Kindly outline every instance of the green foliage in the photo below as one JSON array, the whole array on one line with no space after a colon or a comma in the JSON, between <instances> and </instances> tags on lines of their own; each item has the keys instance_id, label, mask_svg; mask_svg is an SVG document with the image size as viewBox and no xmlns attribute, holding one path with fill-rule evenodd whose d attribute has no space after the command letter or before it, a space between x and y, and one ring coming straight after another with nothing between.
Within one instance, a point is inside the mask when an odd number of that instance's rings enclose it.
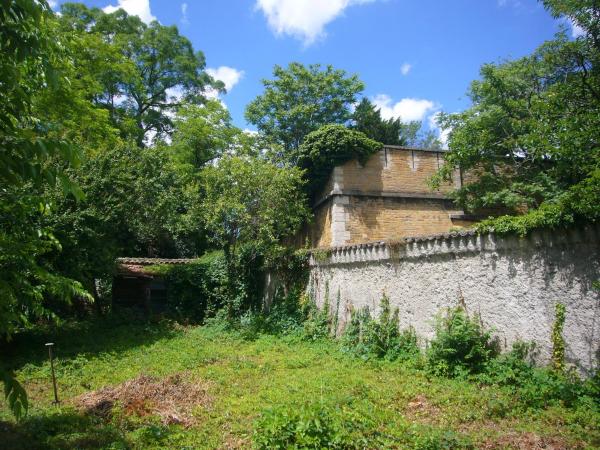
<instances>
[{"instance_id":1,"label":"green foliage","mask_svg":"<svg viewBox=\"0 0 600 450\"><path fill-rule=\"evenodd\" d=\"M330 307L329 288L327 284L323 306L319 309L314 298L305 294L303 299L301 301L306 319L303 324L303 339L311 341L315 341L325 339L331 336L332 332L332 320L330 312ZM337 330L333 330L334 334Z\"/></svg>"},{"instance_id":2,"label":"green foliage","mask_svg":"<svg viewBox=\"0 0 600 450\"><path fill-rule=\"evenodd\" d=\"M356 107L352 115L352 124L350 128L363 133L369 138L387 145L396 145L405 146L412 145L417 143L417 133L421 127L421 123L417 121L410 122L405 124L398 118L383 119L379 109L364 96Z\"/></svg>"},{"instance_id":3,"label":"green foliage","mask_svg":"<svg viewBox=\"0 0 600 450\"><path fill-rule=\"evenodd\" d=\"M203 256L191 264L167 266L168 270L164 276L167 292L167 310L182 322L202 323L206 318L214 316L227 302L227 275L226 264L222 252L213 252Z\"/></svg>"},{"instance_id":4,"label":"green foliage","mask_svg":"<svg viewBox=\"0 0 600 450\"><path fill-rule=\"evenodd\" d=\"M565 343L563 333L566 309L564 305L558 302L555 306L555 318L552 329L552 364L554 369L558 372L563 372L565 363Z\"/></svg>"},{"instance_id":5,"label":"green foliage","mask_svg":"<svg viewBox=\"0 0 600 450\"><path fill-rule=\"evenodd\" d=\"M170 151L178 162L189 165L195 169L200 169L220 156L239 150L242 131L232 125L231 115L219 100L208 100L203 105L185 104L180 107L174 120L174 129Z\"/></svg>"},{"instance_id":6,"label":"green foliage","mask_svg":"<svg viewBox=\"0 0 600 450\"><path fill-rule=\"evenodd\" d=\"M201 217L211 243L224 250L227 266L229 285L228 290L232 301L228 303L230 317L247 310L248 305L256 304L250 298L259 295L260 289L251 289L240 295L240 287L244 276L254 278L249 272L260 274L266 262L275 260L286 251L282 240L295 233L308 216L305 197L301 190L303 183L301 171L296 168L280 167L257 157L227 157L220 159L217 165L208 167L203 171L201 188L204 195L201 212Z\"/></svg>"},{"instance_id":7,"label":"green foliage","mask_svg":"<svg viewBox=\"0 0 600 450\"><path fill-rule=\"evenodd\" d=\"M54 233L61 243L61 250L52 252L45 257L55 269L84 283L89 290L93 290L94 280L112 277L115 258L121 256L140 256L191 257L203 252L206 245L200 223L197 186L190 182L187 176L177 171L163 147L143 149L132 143L119 145L96 155L88 155L80 169L72 172L73 178L86 193L85 200L78 202L63 198L56 190L50 191L48 195L58 207L43 218L44 222Z\"/></svg>"},{"instance_id":8,"label":"green foliage","mask_svg":"<svg viewBox=\"0 0 600 450\"><path fill-rule=\"evenodd\" d=\"M286 69L277 65L273 69L274 80L263 80L265 91L247 106L245 116L248 121L257 127L259 131L272 141L282 146L281 158L285 161L295 164L297 156L295 152L308 134L327 124L345 124L351 117L350 107L356 100L356 95L365 87L356 75L347 76L346 71L335 69L329 65L323 68L318 64L306 66L293 61Z\"/></svg>"},{"instance_id":9,"label":"green foliage","mask_svg":"<svg viewBox=\"0 0 600 450\"><path fill-rule=\"evenodd\" d=\"M308 181L307 190L312 197L320 193L331 172L334 167L352 159L356 159L362 164L366 163L369 157L382 148L382 144L369 138L359 131L352 130L340 125L326 125L308 134L297 152L297 165L306 171L305 176Z\"/></svg>"},{"instance_id":10,"label":"green foliage","mask_svg":"<svg viewBox=\"0 0 600 450\"><path fill-rule=\"evenodd\" d=\"M358 355L364 358L383 358L389 360L399 359L404 360L416 357L420 353L417 343L417 339L414 329L410 328L406 330L400 331L399 324L399 311L396 307L392 312L389 302L389 298L384 294L381 300L378 320L372 319L368 306L358 311L353 311L350 322L345 329L341 339L341 344L344 351Z\"/></svg>"},{"instance_id":11,"label":"green foliage","mask_svg":"<svg viewBox=\"0 0 600 450\"><path fill-rule=\"evenodd\" d=\"M23 387L21 386L12 373L6 372L0 369L0 375L3 381L5 398L9 407L18 422L27 414L28 406L29 408L27 394Z\"/></svg>"},{"instance_id":12,"label":"green foliage","mask_svg":"<svg viewBox=\"0 0 600 450\"><path fill-rule=\"evenodd\" d=\"M600 128L600 49L597 44L600 38L599 9L596 3L585 0L550 0L543 3L555 17L566 16L582 27L584 34L573 41L563 32L541 46L532 55L513 61L483 65L480 80L473 82L469 92L473 102L472 107L461 113L442 115L441 123L451 130L446 164L441 170L441 179L450 179L455 166L474 176L455 194L459 204L469 210L494 208L512 214L529 212L525 218L513 219L506 217L486 222L483 228L524 233L536 227L552 227L568 225L575 221L596 221L600 215L598 204L600 180L598 169L600 162L599 132Z\"/></svg>"},{"instance_id":13,"label":"green foliage","mask_svg":"<svg viewBox=\"0 0 600 450\"><path fill-rule=\"evenodd\" d=\"M459 376L483 371L487 362L499 354L497 344L491 340L491 331L484 330L476 318L470 318L463 308L449 309L445 317L438 317L435 338L431 341L427 354L427 362L429 370L433 373L448 376Z\"/></svg>"},{"instance_id":14,"label":"green foliage","mask_svg":"<svg viewBox=\"0 0 600 450\"><path fill-rule=\"evenodd\" d=\"M301 448L311 449L336 448L347 448L342 443L338 428L339 424L334 423L333 419L325 408L319 405L309 405L300 409L296 408L282 408L278 410L274 409L264 411L257 422L253 436L255 446L259 449L278 449Z\"/></svg>"},{"instance_id":15,"label":"green foliage","mask_svg":"<svg viewBox=\"0 0 600 450\"><path fill-rule=\"evenodd\" d=\"M245 449L268 438L273 442L293 428L294 440L298 421L292 417L323 418L328 431L321 433L313 425L300 436L315 436L344 448L478 448L515 442L515 433L527 440L533 433L544 442L558 442L565 447L596 447L600 434L597 425L600 411L592 396L592 382L581 383L585 388L571 404L556 397L544 400L546 393L554 395L564 389L556 382L556 390L523 391L511 381L501 384L478 379L451 379L433 376L409 364L383 361L365 362L340 352L338 344L330 340L310 341L298 339L296 335L259 335L252 339L244 339L239 330L212 322L203 326L180 326L163 321L149 322L136 315L113 315L80 322L65 322L60 327L40 328L16 336L3 350L2 364L10 365L23 385L36 385L30 392L33 407L25 419L17 424L9 415L8 405L0 399L3 444L8 448L149 448L224 448L234 442ZM174 375L184 381L206 385L211 403L195 407L193 416L199 419L198 426L184 427L178 424L163 424L160 417L150 411L142 417L131 416L122 405L115 404L110 414L101 416L81 414L71 406L85 391L95 391L131 380L143 373L165 380ZM50 369L43 344L51 338L56 344L56 365L62 402L59 406L52 405ZM528 385L528 390L545 379L541 374ZM531 398L531 406L522 403ZM285 432L269 433L280 428Z\"/></svg>"},{"instance_id":16,"label":"green foliage","mask_svg":"<svg viewBox=\"0 0 600 450\"><path fill-rule=\"evenodd\" d=\"M478 232L493 232L501 234L510 233L515 233L523 236L532 230L541 228L552 229L569 226L588 221L595 222L600 218L600 204L598 200L600 196L600 169L596 169L591 174L589 178L571 187L555 199L543 202L539 208L529 211L523 215L515 216L506 215L481 221L477 226Z\"/></svg>"},{"instance_id":17,"label":"green foliage","mask_svg":"<svg viewBox=\"0 0 600 450\"><path fill-rule=\"evenodd\" d=\"M171 115L183 101L202 102L206 90L212 88L223 91L223 83L212 79L205 70L205 58L202 52L194 50L191 41L180 35L176 26L165 26L156 21L147 25L136 16L129 16L122 8L108 15L98 8L88 8L81 4L66 3L61 6L60 23L66 33L74 34L87 44L77 48L78 67L82 74L97 91L93 98L94 102L107 110L115 125L120 128L124 136L133 137L140 146L153 134L160 138L170 133L173 127Z\"/></svg>"}]
</instances>

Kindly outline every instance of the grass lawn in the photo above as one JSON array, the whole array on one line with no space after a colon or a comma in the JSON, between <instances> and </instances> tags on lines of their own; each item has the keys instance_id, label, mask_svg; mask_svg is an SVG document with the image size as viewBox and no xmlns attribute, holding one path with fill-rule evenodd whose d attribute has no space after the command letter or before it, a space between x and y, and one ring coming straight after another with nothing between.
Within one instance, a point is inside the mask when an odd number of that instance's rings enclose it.
<instances>
[{"instance_id":1,"label":"grass lawn","mask_svg":"<svg viewBox=\"0 0 600 450\"><path fill-rule=\"evenodd\" d=\"M600 419L597 409L580 406L568 408L558 403L543 409L522 408L508 388L480 386L472 382L433 377L408 363L361 360L341 352L333 341L305 342L294 336L281 337L265 335L250 341L216 327L186 327L165 323L146 323L130 318L72 324L51 335L38 334L18 336L2 356L2 363L14 369L29 393L31 406L27 419L16 425L4 403L0 403L0 447L14 449L65 448L248 448L261 440L254 436L258 425L264 430L295 414L305 417L312 427L327 429L328 421L335 421L348 439L360 448L600 448ZM49 365L44 342L55 341L56 367L61 405L54 407Z\"/></svg>"}]
</instances>

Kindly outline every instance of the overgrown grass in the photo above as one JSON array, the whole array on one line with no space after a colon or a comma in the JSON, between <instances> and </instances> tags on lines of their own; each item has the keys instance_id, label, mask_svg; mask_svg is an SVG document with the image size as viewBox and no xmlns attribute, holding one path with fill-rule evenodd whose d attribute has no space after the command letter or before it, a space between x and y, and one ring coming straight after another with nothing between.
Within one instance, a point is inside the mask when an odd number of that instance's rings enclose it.
<instances>
[{"instance_id":1,"label":"overgrown grass","mask_svg":"<svg viewBox=\"0 0 600 450\"><path fill-rule=\"evenodd\" d=\"M526 403L522 393L510 382L439 377L417 364L381 359L365 359L341 350L338 343L327 338L307 340L299 327L293 326L282 334L264 334L226 327L218 320L207 326L183 327L166 322L148 323L136 316L66 326L58 332L19 336L3 356L3 364L13 369L30 394L32 407L26 419L17 425L4 404L0 405L0 447L15 448L265 448L476 448L487 444L491 448L511 448L533 441L570 448L600 446L600 415L596 404L589 400L569 403L560 401ZM76 408L76 397L84 393L130 380L142 374L161 378L180 373L183 379L204 384L212 401L194 408L195 424L189 427L175 424L166 425L154 414L134 415L118 404L107 416L89 415ZM50 371L43 343L49 340L56 341L56 366L61 404L53 407Z\"/></svg>"}]
</instances>

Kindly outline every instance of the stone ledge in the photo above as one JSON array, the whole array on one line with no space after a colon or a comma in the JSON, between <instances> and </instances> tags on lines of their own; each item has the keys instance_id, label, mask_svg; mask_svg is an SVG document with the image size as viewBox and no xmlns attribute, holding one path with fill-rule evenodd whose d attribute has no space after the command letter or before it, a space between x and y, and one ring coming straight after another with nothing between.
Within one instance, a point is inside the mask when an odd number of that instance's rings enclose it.
<instances>
[{"instance_id":1,"label":"stone ledge","mask_svg":"<svg viewBox=\"0 0 600 450\"><path fill-rule=\"evenodd\" d=\"M497 235L493 233L479 234L473 230L449 233L409 237L394 241L379 241L360 243L320 249L314 249L310 251L309 265L313 267L343 264L379 262L425 258L438 255L449 255L481 253L503 250L507 251L528 248L556 247L565 246L580 242L600 242L600 225L592 224L580 228L565 230L538 230L524 237L513 235Z\"/></svg>"},{"instance_id":2,"label":"stone ledge","mask_svg":"<svg viewBox=\"0 0 600 450\"><path fill-rule=\"evenodd\" d=\"M379 191L340 190L332 190L326 194L313 204L312 208L315 209L332 198L338 196L358 197L381 198L410 199L417 199L451 201L452 199L446 195L436 193L414 192Z\"/></svg>"}]
</instances>

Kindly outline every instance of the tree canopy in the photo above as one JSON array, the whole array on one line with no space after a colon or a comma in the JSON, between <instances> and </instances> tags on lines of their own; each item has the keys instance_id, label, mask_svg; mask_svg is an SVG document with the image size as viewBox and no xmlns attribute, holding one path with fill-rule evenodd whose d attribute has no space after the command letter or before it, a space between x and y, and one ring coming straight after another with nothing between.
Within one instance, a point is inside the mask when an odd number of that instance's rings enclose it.
<instances>
[{"instance_id":1,"label":"tree canopy","mask_svg":"<svg viewBox=\"0 0 600 450\"><path fill-rule=\"evenodd\" d=\"M251 102L247 107L245 115L247 120L258 128L258 130L273 142L282 146L282 157L287 161L294 163L297 157L296 152L306 135L324 125L331 124L345 124L351 117L351 105L355 103L357 96L365 86L356 75L347 75L345 71L328 66L324 67L318 64L304 65L294 62L286 68L275 65L273 72L274 79L263 80L264 92Z\"/></svg>"},{"instance_id":2,"label":"tree canopy","mask_svg":"<svg viewBox=\"0 0 600 450\"><path fill-rule=\"evenodd\" d=\"M179 33L176 26L165 26L155 21L148 25L135 16L130 16L121 9L109 14L97 8L88 8L81 4L67 3L61 6L60 21L64 31L76 33L82 44L73 48L82 73L96 88L92 99L110 112L111 117L124 133L133 136L140 146L155 136L162 137L172 132L171 115L183 101L202 103L207 89L224 90L223 82L213 80L205 70L205 57L201 51L195 51L190 41Z\"/></svg>"},{"instance_id":3,"label":"tree canopy","mask_svg":"<svg viewBox=\"0 0 600 450\"><path fill-rule=\"evenodd\" d=\"M484 65L481 70L481 79L473 82L469 92L473 105L464 112L442 115L442 124L451 130L449 144L450 151L446 156L447 164L440 174L449 179L451 169L457 166L474 176L455 194L459 203L468 209L501 208L515 213L529 211L532 216L514 219L515 228L523 232L524 221L534 218L527 226L544 226L544 211L548 213L548 225L572 222L579 215L575 210L588 203L584 217L595 220L600 214L600 210L589 205L598 191L600 158L600 7L593 2L581 0L550 0L543 3L554 16L569 16L584 30L584 34L573 41L564 32L541 46L531 55L517 60ZM503 219L503 229L513 230L508 224L512 220Z\"/></svg>"},{"instance_id":4,"label":"tree canopy","mask_svg":"<svg viewBox=\"0 0 600 450\"><path fill-rule=\"evenodd\" d=\"M370 101L364 97L357 105L352 115L352 123L351 128L363 133L368 137L379 142L389 145L409 146L416 143L418 131L421 127L421 123L417 121L410 122L405 124L398 118L383 119L380 110Z\"/></svg>"}]
</instances>

